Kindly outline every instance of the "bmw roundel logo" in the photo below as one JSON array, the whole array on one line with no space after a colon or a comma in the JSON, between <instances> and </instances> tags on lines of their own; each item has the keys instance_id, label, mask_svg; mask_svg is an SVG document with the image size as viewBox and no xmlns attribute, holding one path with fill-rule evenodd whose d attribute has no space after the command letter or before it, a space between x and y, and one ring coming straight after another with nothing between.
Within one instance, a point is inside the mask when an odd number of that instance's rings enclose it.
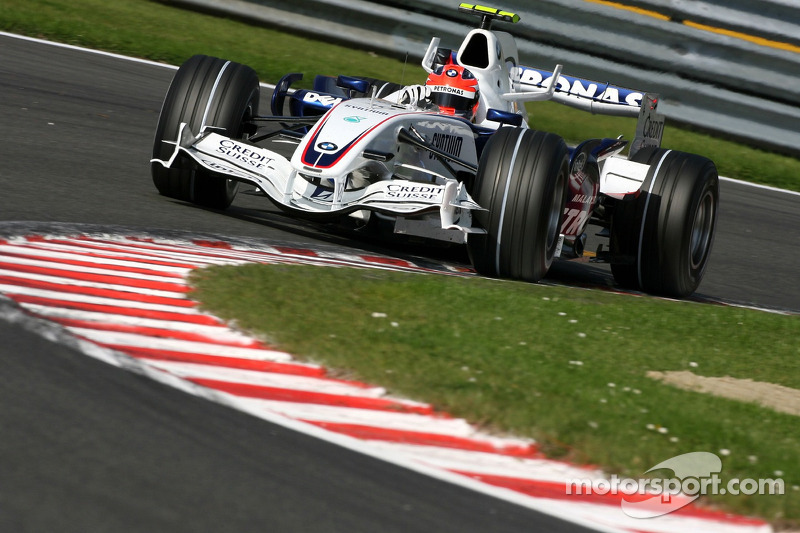
<instances>
[{"instance_id":1,"label":"bmw roundel logo","mask_svg":"<svg viewBox=\"0 0 800 533\"><path fill-rule=\"evenodd\" d=\"M332 152L336 151L339 147L337 145L331 142L322 142L317 145L318 149L323 151Z\"/></svg>"},{"instance_id":2,"label":"bmw roundel logo","mask_svg":"<svg viewBox=\"0 0 800 533\"><path fill-rule=\"evenodd\" d=\"M449 77L457 77L458 75L458 71L455 69L449 69L444 73Z\"/></svg>"}]
</instances>

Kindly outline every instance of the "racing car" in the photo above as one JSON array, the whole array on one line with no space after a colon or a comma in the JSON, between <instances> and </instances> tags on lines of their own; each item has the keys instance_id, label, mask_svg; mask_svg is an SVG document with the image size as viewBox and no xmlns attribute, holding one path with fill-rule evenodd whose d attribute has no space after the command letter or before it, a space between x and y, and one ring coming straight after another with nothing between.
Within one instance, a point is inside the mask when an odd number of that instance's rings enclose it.
<instances>
[{"instance_id":1,"label":"racing car","mask_svg":"<svg viewBox=\"0 0 800 533\"><path fill-rule=\"evenodd\" d=\"M153 182L161 195L221 210L230 206L240 183L249 184L290 215L326 221L355 220L367 224L379 221L396 233L466 245L473 267L480 275L536 282L545 277L554 260L582 258L589 225L598 226L608 245L599 247L594 260L609 263L616 282L625 288L674 297L686 297L695 291L704 275L714 237L719 193L718 176L714 162L701 156L660 147L665 121L653 94L561 74L561 64L549 71L520 65L514 37L491 26L520 22L517 14L463 2L457 9L480 19L457 49L445 48L434 36L420 63L429 76L425 85L405 86L364 77L316 75L311 89L291 89L304 75L292 72L278 82L272 96L270 115L259 115L260 82L252 67L200 54L189 59L177 71L165 97L156 130L151 167ZM551 100L597 114L639 117L633 142L618 137L590 139L570 147L559 135L530 128L525 102Z\"/></svg>"}]
</instances>

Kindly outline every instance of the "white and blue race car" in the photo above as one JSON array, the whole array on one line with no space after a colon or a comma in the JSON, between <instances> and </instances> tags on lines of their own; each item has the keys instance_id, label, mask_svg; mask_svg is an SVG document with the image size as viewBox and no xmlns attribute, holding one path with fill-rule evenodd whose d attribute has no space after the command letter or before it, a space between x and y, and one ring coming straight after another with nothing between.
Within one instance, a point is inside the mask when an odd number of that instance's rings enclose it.
<instances>
[{"instance_id":1,"label":"white and blue race car","mask_svg":"<svg viewBox=\"0 0 800 533\"><path fill-rule=\"evenodd\" d=\"M434 37L421 63L430 76L426 85L405 87L368 78L316 76L312 90L289 88L303 76L289 73L275 87L269 116L259 115L259 79L251 67L199 54L186 61L176 73L166 96L157 127L151 164L153 182L162 195L222 210L231 204L240 182L254 186L287 213L326 221L345 217L391 224L395 233L466 244L474 269L482 275L535 282L545 276L554 259L582 257L588 223L601 226L609 241L607 250L600 250L596 260L609 262L620 286L681 298L695 291L705 271L714 236L719 190L716 166L706 157L660 148L665 118L658 114L655 95L563 75L560 64L552 71L520 66L513 36L492 29L493 22L517 23L518 15L477 5L461 4L458 10L479 16L479 27L470 31L457 50L443 48ZM551 100L595 113L639 117L636 135L631 145L619 138L591 139L570 148L558 135L529 128L525 102Z\"/></svg>"}]
</instances>

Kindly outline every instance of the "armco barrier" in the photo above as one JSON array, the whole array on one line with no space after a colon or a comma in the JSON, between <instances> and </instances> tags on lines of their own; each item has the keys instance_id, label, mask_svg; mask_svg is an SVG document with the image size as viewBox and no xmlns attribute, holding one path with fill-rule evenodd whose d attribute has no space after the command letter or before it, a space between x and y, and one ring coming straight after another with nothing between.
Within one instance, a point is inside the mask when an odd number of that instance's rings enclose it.
<instances>
[{"instance_id":1,"label":"armco barrier","mask_svg":"<svg viewBox=\"0 0 800 533\"><path fill-rule=\"evenodd\" d=\"M792 8L787 0L761 0L755 14L753 3L747 0L630 0L628 4L638 9L622 9L618 3L577 0L503 0L498 6L521 15L521 24L502 24L502 29L516 35L522 63L548 69L561 62L567 74L659 93L662 99L661 109L669 119L737 138L759 146L800 156L800 43L800 7ZM457 47L466 31L476 23L474 18L456 12L456 0L442 7L441 0L412 0L383 3L361 0L174 0L170 2L232 15L374 50L419 59L432 36L441 36L443 46ZM762 39L759 43L736 34L724 34L684 23L689 20Z\"/></svg>"},{"instance_id":2,"label":"armco barrier","mask_svg":"<svg viewBox=\"0 0 800 533\"><path fill-rule=\"evenodd\" d=\"M660 12L668 16L673 20L686 20L760 37L769 40L800 46L800 4L793 0L626 0L626 4Z\"/></svg>"}]
</instances>

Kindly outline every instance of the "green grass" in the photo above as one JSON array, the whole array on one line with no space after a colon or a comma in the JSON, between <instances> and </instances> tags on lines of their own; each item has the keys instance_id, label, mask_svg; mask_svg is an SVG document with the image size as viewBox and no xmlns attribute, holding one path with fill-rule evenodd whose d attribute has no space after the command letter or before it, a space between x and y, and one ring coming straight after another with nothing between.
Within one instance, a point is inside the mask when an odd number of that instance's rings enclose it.
<instances>
[{"instance_id":1,"label":"green grass","mask_svg":"<svg viewBox=\"0 0 800 533\"><path fill-rule=\"evenodd\" d=\"M238 321L243 327L263 332L288 351L341 370L342 374L385 385L394 393L434 403L437 407L493 429L537 438L547 455L602 465L609 471L637 477L656 463L684 452L732 450L724 460L724 477L775 477L776 470L785 473L787 496L721 498L714 500L737 512L760 515L774 522L800 522L800 471L800 426L796 418L751 405L678 390L644 377L647 370L691 370L703 375L749 378L800 388L799 319L739 309L670 302L588 291L482 280L306 267L249 267L212 269L197 274L198 296L216 313ZM365 50L354 50L147 0L0 0L0 29L175 64L196 53L215 55L254 66L263 81L274 82L287 72L361 75L398 81L403 63ZM664 146L711 157L723 175L800 191L800 161L683 129L667 127ZM631 139L636 120L594 116L551 103L530 105L534 127L559 133L569 141L623 134ZM647 429L648 424L669 429L666 434ZM387 313L388 318L372 318L371 312Z\"/></svg>"},{"instance_id":2,"label":"green grass","mask_svg":"<svg viewBox=\"0 0 800 533\"><path fill-rule=\"evenodd\" d=\"M338 69L357 70L360 75L382 78L398 78L403 63L365 51L356 51L245 23L186 10L149 0L0 0L0 29L7 31L179 65L194 54L201 53L225 58L252 66L263 81L276 83L285 73L301 71L309 75L309 82L316 73L337 73Z\"/></svg>"},{"instance_id":3,"label":"green grass","mask_svg":"<svg viewBox=\"0 0 800 533\"><path fill-rule=\"evenodd\" d=\"M775 153L710 135L679 127L667 120L667 126L661 144L671 149L703 155L713 160L718 168L720 175L742 180L791 190L800 191L800 162L797 158ZM560 134L569 142L576 143L588 138L601 137L615 137L621 134L628 140L633 139L636 126L636 119L615 117L589 116L584 112L551 102L529 104L528 108L532 117L531 126Z\"/></svg>"},{"instance_id":4,"label":"green grass","mask_svg":"<svg viewBox=\"0 0 800 533\"><path fill-rule=\"evenodd\" d=\"M384 385L391 393L433 403L436 407L493 430L535 438L548 456L603 466L609 472L638 477L655 464L684 452L731 450L723 460L723 478L773 478L782 470L788 491L786 496L721 497L713 501L737 512L758 515L771 520L800 519L800 493L791 488L800 484L800 425L797 418L753 405L680 390L645 377L647 371L691 370L700 375L748 378L800 389L800 319L744 309L668 301L583 290L480 279L316 267L251 265L196 271L192 281L205 308L263 336L293 354L338 369L341 375ZM666 434L646 428L650 425L668 428Z\"/></svg>"},{"instance_id":5,"label":"green grass","mask_svg":"<svg viewBox=\"0 0 800 533\"><path fill-rule=\"evenodd\" d=\"M285 73L299 71L308 74L307 84L314 74L334 74L345 73L397 81L401 79L404 65L399 61L381 56L367 50L355 50L241 22L180 9L165 3L143 0L0 0L0 29L179 65L192 54L201 53L222 57L253 66L263 81L275 82ZM664 134L664 147L704 155L715 161L722 175L744 180L800 191L800 160L672 126ZM534 127L560 134L572 143L594 137L615 137L621 133L631 140L635 127L635 119L595 116L552 103L529 104ZM406 71L405 82L414 83L424 80L423 71L409 67Z\"/></svg>"}]
</instances>

